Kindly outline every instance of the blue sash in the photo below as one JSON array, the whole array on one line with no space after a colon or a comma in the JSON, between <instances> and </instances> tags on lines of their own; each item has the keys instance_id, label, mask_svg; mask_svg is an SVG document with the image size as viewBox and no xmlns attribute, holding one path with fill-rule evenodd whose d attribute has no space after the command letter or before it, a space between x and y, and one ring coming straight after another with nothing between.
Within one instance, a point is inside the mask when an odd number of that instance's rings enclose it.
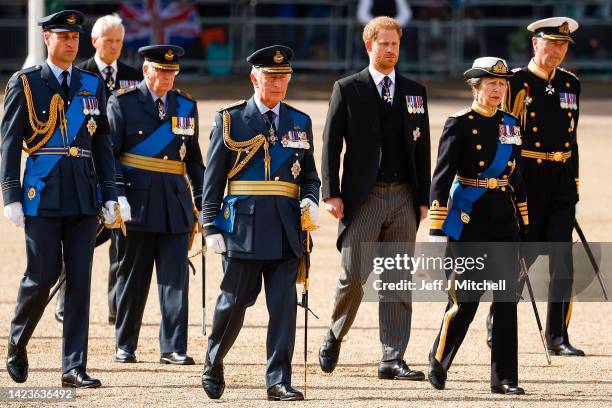
<instances>
[{"instance_id":1,"label":"blue sash","mask_svg":"<svg viewBox=\"0 0 612 408\"><path fill-rule=\"evenodd\" d=\"M460 238L465 223L461 219L461 213L471 214L473 204L487 191L487 189L468 186L463 186L455 179L450 193L452 201L452 206L444 223L442 229L447 235L457 240ZM496 153L491 165L480 174L479 178L497 178L504 171L511 156L513 148L513 144L503 144L498 139L498 144ZM504 113L504 125L516 125L516 119L512 116Z\"/></svg>"},{"instance_id":2,"label":"blue sash","mask_svg":"<svg viewBox=\"0 0 612 408\"><path fill-rule=\"evenodd\" d=\"M23 189L23 197L22 201L25 216L37 216L41 197L41 193L46 185L44 180L53 169L62 157L62 154L47 154L38 156L34 160L32 156L28 157L24 174ZM98 84L98 77L80 72L80 87L76 95L72 100L66 114L66 118L68 125L68 144L71 145L80 131L85 120L85 116L82 110L81 99L85 96L78 96L83 91L95 96ZM63 147L59 123L58 123L51 137L45 145L45 147ZM33 188L34 194L29 192Z\"/></svg>"},{"instance_id":3,"label":"blue sash","mask_svg":"<svg viewBox=\"0 0 612 408\"><path fill-rule=\"evenodd\" d=\"M167 146L173 141L176 136L172 132L171 125L171 121L167 121L146 138L128 151L130 153L142 156L151 157L155 157ZM194 102L177 94L177 116L184 117L188 116L191 112L194 106ZM124 166L122 167L126 170L132 170L134 167Z\"/></svg>"},{"instance_id":4,"label":"blue sash","mask_svg":"<svg viewBox=\"0 0 612 408\"><path fill-rule=\"evenodd\" d=\"M217 217L213 222L216 227L229 234L233 233L235 217L235 203L250 196L237 196L229 195L224 198L221 210ZM290 158L293 153L293 149L283 147L282 143L278 142L268 148L271 159L270 168L270 175L273 176L280 167ZM265 173L263 158L252 163L249 163L249 167L235 178L237 180L245 180L249 181L256 180L263 180ZM290 115L292 129L295 124L304 130L308 122L306 116L290 108L286 108L286 112Z\"/></svg>"}]
</instances>

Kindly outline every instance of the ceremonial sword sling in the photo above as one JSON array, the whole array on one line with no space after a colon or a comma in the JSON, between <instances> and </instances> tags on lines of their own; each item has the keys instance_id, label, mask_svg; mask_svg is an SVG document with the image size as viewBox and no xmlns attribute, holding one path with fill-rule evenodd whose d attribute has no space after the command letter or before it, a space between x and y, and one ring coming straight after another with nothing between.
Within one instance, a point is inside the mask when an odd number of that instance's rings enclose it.
<instances>
[{"instance_id":1,"label":"ceremonial sword sling","mask_svg":"<svg viewBox=\"0 0 612 408\"><path fill-rule=\"evenodd\" d=\"M591 264L594 270L594 272L602 289L605 301L608 301L608 296L605 284L601 277L600 271L592 251L584 234L577 220L574 220L574 227L579 237L583 244L588 257Z\"/></svg>"},{"instance_id":2,"label":"ceremonial sword sling","mask_svg":"<svg viewBox=\"0 0 612 408\"><path fill-rule=\"evenodd\" d=\"M320 319L308 306L309 275L310 265L311 239L310 232L318 229L318 226L313 223L309 211L309 204L302 210L301 219L301 229L306 232L305 248L305 252L302 258L301 258L296 281L297 284L303 284L302 295L301 302L297 304L304 309L304 396L306 399L307 391L307 357L308 313L310 312L316 319Z\"/></svg>"}]
</instances>

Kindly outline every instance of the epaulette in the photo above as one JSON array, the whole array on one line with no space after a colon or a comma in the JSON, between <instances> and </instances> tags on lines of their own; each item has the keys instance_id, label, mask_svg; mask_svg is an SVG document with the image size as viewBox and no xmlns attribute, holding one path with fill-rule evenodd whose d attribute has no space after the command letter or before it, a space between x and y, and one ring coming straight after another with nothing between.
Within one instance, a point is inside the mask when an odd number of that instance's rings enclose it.
<instances>
[{"instance_id":1,"label":"epaulette","mask_svg":"<svg viewBox=\"0 0 612 408\"><path fill-rule=\"evenodd\" d=\"M302 111L298 109L287 103L284 104L289 108L294 110L306 116L310 116L309 115Z\"/></svg>"},{"instance_id":2,"label":"epaulette","mask_svg":"<svg viewBox=\"0 0 612 408\"><path fill-rule=\"evenodd\" d=\"M471 110L471 108L467 108L462 110L461 110L451 115L448 117L457 118L466 114L470 112Z\"/></svg>"},{"instance_id":3,"label":"epaulette","mask_svg":"<svg viewBox=\"0 0 612 408\"><path fill-rule=\"evenodd\" d=\"M194 98L188 93L180 89L176 88L175 91L180 95L190 100L194 100Z\"/></svg>"},{"instance_id":4,"label":"epaulette","mask_svg":"<svg viewBox=\"0 0 612 408\"><path fill-rule=\"evenodd\" d=\"M576 74L575 74L564 68L560 67L557 68L557 69L570 75L576 79L576 80L580 80L579 79Z\"/></svg>"},{"instance_id":5,"label":"epaulette","mask_svg":"<svg viewBox=\"0 0 612 408\"><path fill-rule=\"evenodd\" d=\"M229 104L217 109L217 112L221 112L226 110L246 104L246 100L243 99Z\"/></svg>"},{"instance_id":6,"label":"epaulette","mask_svg":"<svg viewBox=\"0 0 612 408\"><path fill-rule=\"evenodd\" d=\"M20 75L24 74L28 74L39 70L42 69L42 65L37 65L29 67L28 67L18 71L14 72L14 73L11 77L7 83L5 87L4 94L5 94L5 96L9 89L9 87L13 78L17 79Z\"/></svg>"},{"instance_id":7,"label":"epaulette","mask_svg":"<svg viewBox=\"0 0 612 408\"><path fill-rule=\"evenodd\" d=\"M131 92L137 89L137 85L133 85L127 88L121 88L117 90L113 91L113 93L114 95L121 96Z\"/></svg>"}]
</instances>

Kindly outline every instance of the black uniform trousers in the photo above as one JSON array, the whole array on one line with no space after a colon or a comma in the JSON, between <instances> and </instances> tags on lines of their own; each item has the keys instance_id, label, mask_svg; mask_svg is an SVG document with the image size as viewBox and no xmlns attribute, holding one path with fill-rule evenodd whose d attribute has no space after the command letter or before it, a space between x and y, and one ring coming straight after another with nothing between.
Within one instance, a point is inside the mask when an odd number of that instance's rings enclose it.
<instances>
[{"instance_id":1,"label":"black uniform trousers","mask_svg":"<svg viewBox=\"0 0 612 408\"><path fill-rule=\"evenodd\" d=\"M291 365L294 348L296 327L297 299L295 284L299 261L296 257L268 261L237 259L223 256L223 263L224 276L221 283L221 293L217 299L209 341L207 358L214 367L220 365L236 339L243 324L246 308L254 304L261 289L263 277L269 320L266 345L267 354L266 381L267 388L279 383L291 383Z\"/></svg>"},{"instance_id":2,"label":"black uniform trousers","mask_svg":"<svg viewBox=\"0 0 612 408\"><path fill-rule=\"evenodd\" d=\"M502 292L493 292L493 317L490 382L492 386L505 384L510 385L518 385L518 347L516 290L518 274L518 230L516 236L503 237L493 241L509 242L507 246L500 246L498 242L493 245L473 253L472 248L458 248L453 246L454 240L450 239L448 252L451 257L482 256L482 252L486 251L488 258L484 271L459 274L448 271L447 276L451 281L467 279L482 281L488 278L496 280L505 279L506 289ZM485 291L466 291L458 290L454 293L449 293L449 299L439 333L434 342L429 359L436 358L445 370L449 369L462 343L479 306L479 300ZM473 242L483 241L464 229L461 239Z\"/></svg>"},{"instance_id":3,"label":"black uniform trousers","mask_svg":"<svg viewBox=\"0 0 612 408\"><path fill-rule=\"evenodd\" d=\"M73 368L80 367L86 368L87 362L91 272L97 220L96 215L76 215L61 217L26 217L25 224L27 267L20 284L14 318L11 323L9 342L20 347L26 347L38 322L43 315L50 289L59 278L62 262L65 264L66 280L66 288L62 351L62 373L67 372Z\"/></svg>"},{"instance_id":4,"label":"black uniform trousers","mask_svg":"<svg viewBox=\"0 0 612 408\"><path fill-rule=\"evenodd\" d=\"M160 353L187 353L188 325L188 233L159 233L128 230L127 236L123 238L120 231L115 232L117 244L119 265L116 286L117 294L116 347L133 354L136 349L144 311L149 291L153 270L155 263L161 314L161 322L159 334Z\"/></svg>"}]
</instances>

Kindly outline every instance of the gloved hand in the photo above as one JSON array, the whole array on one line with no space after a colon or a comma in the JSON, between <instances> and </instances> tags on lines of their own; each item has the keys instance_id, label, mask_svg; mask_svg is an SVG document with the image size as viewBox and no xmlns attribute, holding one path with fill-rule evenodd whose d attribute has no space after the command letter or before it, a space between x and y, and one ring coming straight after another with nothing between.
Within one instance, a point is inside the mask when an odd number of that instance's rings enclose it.
<instances>
[{"instance_id":1,"label":"gloved hand","mask_svg":"<svg viewBox=\"0 0 612 408\"><path fill-rule=\"evenodd\" d=\"M443 236L429 235L429 242L448 242L448 238L447 236Z\"/></svg>"},{"instance_id":2,"label":"gloved hand","mask_svg":"<svg viewBox=\"0 0 612 408\"><path fill-rule=\"evenodd\" d=\"M226 252L226 248L223 236L222 234L214 234L205 237L206 244L207 248L211 249L218 254L222 254Z\"/></svg>"},{"instance_id":3,"label":"gloved hand","mask_svg":"<svg viewBox=\"0 0 612 408\"><path fill-rule=\"evenodd\" d=\"M117 202L115 201L106 201L104 206L102 209L103 219L104 217L104 223L108 225L112 225L116 222L116 217L114 207Z\"/></svg>"},{"instance_id":4,"label":"gloved hand","mask_svg":"<svg viewBox=\"0 0 612 408\"><path fill-rule=\"evenodd\" d=\"M5 217L9 219L15 226L19 228L23 228L25 224L24 223L24 215L22 206L21 202L17 201L9 204L5 206L3 212Z\"/></svg>"},{"instance_id":5,"label":"gloved hand","mask_svg":"<svg viewBox=\"0 0 612 408\"><path fill-rule=\"evenodd\" d=\"M305 198L301 200L300 204L300 208L303 210L308 207L309 214L311 219L314 224L316 224L318 219L318 212L319 208L317 204L312 200L309 198Z\"/></svg>"},{"instance_id":6,"label":"gloved hand","mask_svg":"<svg viewBox=\"0 0 612 408\"><path fill-rule=\"evenodd\" d=\"M125 196L120 196L119 195L118 200L120 207L120 211L121 217L124 222L130 221L131 219L131 208L127 199Z\"/></svg>"}]
</instances>

